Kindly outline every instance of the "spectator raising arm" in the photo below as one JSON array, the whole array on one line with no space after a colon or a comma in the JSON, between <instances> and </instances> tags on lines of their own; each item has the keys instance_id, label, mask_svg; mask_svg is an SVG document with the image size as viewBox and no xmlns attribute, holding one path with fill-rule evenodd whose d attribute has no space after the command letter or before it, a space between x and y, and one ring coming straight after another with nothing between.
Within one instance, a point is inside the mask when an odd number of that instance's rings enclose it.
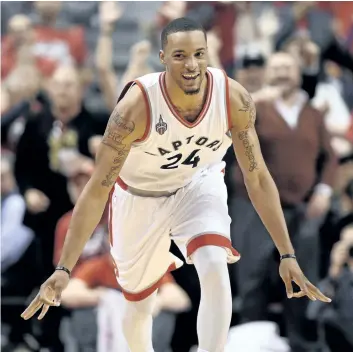
<instances>
[{"instance_id":1,"label":"spectator raising arm","mask_svg":"<svg viewBox=\"0 0 353 352\"><path fill-rule=\"evenodd\" d=\"M221 40L218 35L215 31L210 31L207 33L208 47L208 53L210 66L216 68L223 69L223 67L220 60L219 52L221 48L222 44Z\"/></svg>"},{"instance_id":2,"label":"spectator raising arm","mask_svg":"<svg viewBox=\"0 0 353 352\"><path fill-rule=\"evenodd\" d=\"M147 62L151 50L151 46L150 41L144 40L135 44L131 49L130 58L128 66L122 78L122 88L129 82L139 77L152 72L152 70L149 66Z\"/></svg>"},{"instance_id":3,"label":"spectator raising arm","mask_svg":"<svg viewBox=\"0 0 353 352\"><path fill-rule=\"evenodd\" d=\"M112 36L115 24L121 15L121 10L117 2L109 1L100 3L100 33L97 44L95 61L100 87L102 91L103 97L108 108L112 110L114 107L116 102L117 86L117 77L114 71L112 62L113 56L113 43Z\"/></svg>"}]
</instances>

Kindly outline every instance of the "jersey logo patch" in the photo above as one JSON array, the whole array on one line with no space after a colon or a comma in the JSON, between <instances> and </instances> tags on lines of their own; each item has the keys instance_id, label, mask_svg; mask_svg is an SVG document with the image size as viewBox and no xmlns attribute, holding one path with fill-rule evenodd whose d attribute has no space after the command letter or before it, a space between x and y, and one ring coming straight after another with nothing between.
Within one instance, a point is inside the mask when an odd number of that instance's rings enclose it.
<instances>
[{"instance_id":1,"label":"jersey logo patch","mask_svg":"<svg viewBox=\"0 0 353 352\"><path fill-rule=\"evenodd\" d=\"M156 131L161 135L162 135L166 132L167 128L167 123L163 121L161 114L159 120L160 121L156 124L155 128L156 126Z\"/></svg>"}]
</instances>

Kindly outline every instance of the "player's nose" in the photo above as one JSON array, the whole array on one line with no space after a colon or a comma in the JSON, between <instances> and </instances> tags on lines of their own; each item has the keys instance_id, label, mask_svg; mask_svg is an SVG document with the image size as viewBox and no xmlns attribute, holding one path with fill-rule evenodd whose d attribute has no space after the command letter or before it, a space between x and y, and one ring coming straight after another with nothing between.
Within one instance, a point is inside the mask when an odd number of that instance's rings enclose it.
<instances>
[{"instance_id":1,"label":"player's nose","mask_svg":"<svg viewBox=\"0 0 353 352\"><path fill-rule=\"evenodd\" d=\"M192 57L191 57L185 60L185 68L189 71L196 71L198 66L196 58Z\"/></svg>"}]
</instances>

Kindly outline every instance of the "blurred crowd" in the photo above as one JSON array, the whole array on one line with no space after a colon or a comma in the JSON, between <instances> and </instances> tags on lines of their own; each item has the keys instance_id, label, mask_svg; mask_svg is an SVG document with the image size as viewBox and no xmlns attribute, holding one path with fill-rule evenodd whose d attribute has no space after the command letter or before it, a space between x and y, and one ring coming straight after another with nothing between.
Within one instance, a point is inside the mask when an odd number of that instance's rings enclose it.
<instances>
[{"instance_id":1,"label":"blurred crowd","mask_svg":"<svg viewBox=\"0 0 353 352\"><path fill-rule=\"evenodd\" d=\"M119 310L122 306L122 297L115 279L109 253L107 214L103 217L85 248L62 300L62 306L51 310L44 320L23 321L19 316L41 284L58 262L74 205L94 169L94 157L107 121L121 91L127 82L150 72L164 70L158 59L160 33L164 25L175 18L186 16L201 22L207 31L210 66L223 69L250 91L257 108L257 129L264 157L278 187L287 224L301 266L309 279L334 300L331 304L285 299L285 289L278 276L278 254L247 196L242 177L232 150L227 153L226 181L228 186L233 245L242 253L242 260L230 269L233 298L233 318L226 351L353 352L353 2L262 2L205 1L142 2L20 1L1 3L1 291L2 351L127 352L119 325ZM154 313L153 339L156 352L191 351L197 345L196 320L200 291L195 269L186 265L165 277ZM178 255L178 250L173 246L171 250Z\"/></svg>"}]
</instances>

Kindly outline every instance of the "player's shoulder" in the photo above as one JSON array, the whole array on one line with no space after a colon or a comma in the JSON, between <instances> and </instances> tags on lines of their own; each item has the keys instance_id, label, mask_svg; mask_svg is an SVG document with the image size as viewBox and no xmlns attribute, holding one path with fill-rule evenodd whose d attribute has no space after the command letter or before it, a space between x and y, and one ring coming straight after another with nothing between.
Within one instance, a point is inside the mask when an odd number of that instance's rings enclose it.
<instances>
[{"instance_id":1,"label":"player's shoulder","mask_svg":"<svg viewBox=\"0 0 353 352\"><path fill-rule=\"evenodd\" d=\"M227 77L228 84L229 90L229 96L231 107L232 110L237 109L235 110L239 109L236 107L244 105L244 103L250 105L254 104L250 94L240 83L233 79L229 77Z\"/></svg>"},{"instance_id":2,"label":"player's shoulder","mask_svg":"<svg viewBox=\"0 0 353 352\"><path fill-rule=\"evenodd\" d=\"M161 72L153 72L155 73L150 73L143 76L138 77L132 81L127 84L124 88L119 98L119 101L123 101L125 105L126 104L133 106L137 103L137 106L143 105L142 106L148 102L148 94L149 94L148 90L154 85L158 84Z\"/></svg>"},{"instance_id":3,"label":"player's shoulder","mask_svg":"<svg viewBox=\"0 0 353 352\"><path fill-rule=\"evenodd\" d=\"M248 91L238 82L235 80L227 76L227 78L229 89L230 96L234 98L239 97L243 95L249 95Z\"/></svg>"},{"instance_id":4,"label":"player's shoulder","mask_svg":"<svg viewBox=\"0 0 353 352\"><path fill-rule=\"evenodd\" d=\"M213 67L207 67L207 71L211 73L214 79L215 78L221 78L222 80L226 80L227 84L228 84L229 88L238 90L241 89L245 89L245 88L241 86L238 82L228 76L226 72L222 69Z\"/></svg>"},{"instance_id":5,"label":"player's shoulder","mask_svg":"<svg viewBox=\"0 0 353 352\"><path fill-rule=\"evenodd\" d=\"M250 118L255 118L256 114L255 109L255 105L250 94L240 83L233 79L227 76L229 91L230 113L231 125L234 127L244 126L244 119ZM243 116L243 114L239 114L239 112L244 112L250 114L247 116ZM249 123L245 120L245 124Z\"/></svg>"},{"instance_id":6,"label":"player's shoulder","mask_svg":"<svg viewBox=\"0 0 353 352\"><path fill-rule=\"evenodd\" d=\"M144 88L132 82L126 86L120 96L117 104L117 108L121 111L132 116L139 117L145 116L147 112L146 111L146 105L148 105L148 98L144 89Z\"/></svg>"},{"instance_id":7,"label":"player's shoulder","mask_svg":"<svg viewBox=\"0 0 353 352\"><path fill-rule=\"evenodd\" d=\"M122 118L124 119L124 123L129 124L129 126L134 126L134 132L129 136L133 139L141 139L145 135L151 120L151 112L148 94L143 84L139 80L135 80L126 85L120 96L116 107L111 115L111 119ZM119 127L117 124L111 126Z\"/></svg>"},{"instance_id":8,"label":"player's shoulder","mask_svg":"<svg viewBox=\"0 0 353 352\"><path fill-rule=\"evenodd\" d=\"M135 83L140 84L146 89L148 89L154 86L159 84L159 82L161 75L164 72L153 72L139 77L135 79Z\"/></svg>"},{"instance_id":9,"label":"player's shoulder","mask_svg":"<svg viewBox=\"0 0 353 352\"><path fill-rule=\"evenodd\" d=\"M128 86L125 87L119 98L118 103L120 106L131 107L136 107L140 104L143 103L144 93L142 89L136 84L133 83L135 82L131 82ZM126 90L125 92L123 91Z\"/></svg>"}]
</instances>

